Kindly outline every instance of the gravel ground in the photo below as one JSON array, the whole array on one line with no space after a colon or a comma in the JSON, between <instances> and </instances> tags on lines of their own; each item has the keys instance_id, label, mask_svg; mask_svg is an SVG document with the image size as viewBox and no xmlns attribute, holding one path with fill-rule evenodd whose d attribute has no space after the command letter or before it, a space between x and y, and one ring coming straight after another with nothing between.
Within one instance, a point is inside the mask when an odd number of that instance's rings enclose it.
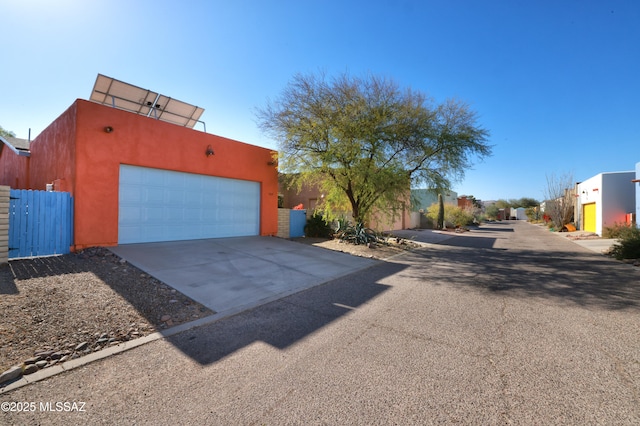
<instances>
[{"instance_id":1,"label":"gravel ground","mask_svg":"<svg viewBox=\"0 0 640 426\"><path fill-rule=\"evenodd\" d=\"M104 248L92 248L79 253L53 257L15 260L0 268L0 370L0 374L13 366L22 364L25 374L99 350L107 346L144 336L182 323L213 314L209 309L135 268Z\"/></svg>"},{"instance_id":2,"label":"gravel ground","mask_svg":"<svg viewBox=\"0 0 640 426\"><path fill-rule=\"evenodd\" d=\"M356 245L345 243L337 239L315 238L302 237L291 239L294 241L323 248L347 253L358 256L383 260L402 252L420 246L409 240L404 239L388 238L385 244L375 244L370 247L366 245Z\"/></svg>"}]
</instances>

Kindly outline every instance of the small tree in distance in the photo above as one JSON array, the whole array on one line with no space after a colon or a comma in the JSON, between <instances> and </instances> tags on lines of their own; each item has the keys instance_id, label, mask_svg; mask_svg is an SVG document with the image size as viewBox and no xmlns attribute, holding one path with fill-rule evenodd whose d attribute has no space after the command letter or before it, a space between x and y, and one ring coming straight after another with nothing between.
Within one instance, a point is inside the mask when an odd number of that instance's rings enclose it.
<instances>
[{"instance_id":1,"label":"small tree in distance","mask_svg":"<svg viewBox=\"0 0 640 426\"><path fill-rule=\"evenodd\" d=\"M488 219L493 220L497 220L499 217L499 210L500 210L496 203L491 205L485 208L485 214L487 218Z\"/></svg>"},{"instance_id":2,"label":"small tree in distance","mask_svg":"<svg viewBox=\"0 0 640 426\"><path fill-rule=\"evenodd\" d=\"M557 231L561 230L563 226L571 222L573 218L575 199L574 192L574 179L572 173L565 173L561 175L552 174L546 176L546 186L544 192L546 198L545 205L545 209L544 213L549 217L554 227Z\"/></svg>"},{"instance_id":3,"label":"small tree in distance","mask_svg":"<svg viewBox=\"0 0 640 426\"><path fill-rule=\"evenodd\" d=\"M539 201L533 198L525 197L515 200L510 200L512 207L522 207L526 209L529 208L534 208L539 207L540 203Z\"/></svg>"}]
</instances>

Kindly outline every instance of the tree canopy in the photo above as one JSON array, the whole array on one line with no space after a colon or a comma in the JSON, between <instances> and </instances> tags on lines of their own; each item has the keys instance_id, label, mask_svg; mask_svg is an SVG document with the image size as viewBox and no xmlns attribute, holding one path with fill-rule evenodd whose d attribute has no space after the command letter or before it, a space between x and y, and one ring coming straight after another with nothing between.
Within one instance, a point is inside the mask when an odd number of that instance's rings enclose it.
<instances>
[{"instance_id":1,"label":"tree canopy","mask_svg":"<svg viewBox=\"0 0 640 426\"><path fill-rule=\"evenodd\" d=\"M511 199L507 200L501 199L497 200L495 204L499 208L516 208L520 207L527 208L535 207L539 206L540 202L533 198L528 197L524 197L519 199Z\"/></svg>"},{"instance_id":2,"label":"tree canopy","mask_svg":"<svg viewBox=\"0 0 640 426\"><path fill-rule=\"evenodd\" d=\"M14 137L16 136L14 132L6 130L1 125L0 127L0 136L5 137Z\"/></svg>"},{"instance_id":3,"label":"tree canopy","mask_svg":"<svg viewBox=\"0 0 640 426\"><path fill-rule=\"evenodd\" d=\"M491 155L491 148L487 141L489 133L477 124L476 113L460 100L450 99L438 105L421 93L410 89L402 89L392 80L376 77L359 78L344 74L331 79L323 74L297 74L288 84L278 98L257 111L258 122L262 130L277 140L279 153L278 164L280 172L289 174L296 185L307 183L318 184L326 194L322 208L327 216L333 217L349 207L356 222L366 221L375 207L389 212L399 207L400 203L407 202L411 184L426 184L430 187L448 190L454 180L462 178L473 159Z\"/></svg>"}]
</instances>

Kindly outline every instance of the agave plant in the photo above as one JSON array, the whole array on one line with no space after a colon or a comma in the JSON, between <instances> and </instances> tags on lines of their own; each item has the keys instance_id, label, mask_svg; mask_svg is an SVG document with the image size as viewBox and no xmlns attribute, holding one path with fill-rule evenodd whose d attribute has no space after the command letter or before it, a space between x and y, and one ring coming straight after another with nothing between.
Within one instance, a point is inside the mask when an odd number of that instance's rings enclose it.
<instances>
[{"instance_id":1,"label":"agave plant","mask_svg":"<svg viewBox=\"0 0 640 426\"><path fill-rule=\"evenodd\" d=\"M362 244L366 245L377 242L379 238L375 231L369 228L365 227L363 223L359 222L355 226L350 223L348 223L337 230L336 235L340 240L357 245Z\"/></svg>"}]
</instances>

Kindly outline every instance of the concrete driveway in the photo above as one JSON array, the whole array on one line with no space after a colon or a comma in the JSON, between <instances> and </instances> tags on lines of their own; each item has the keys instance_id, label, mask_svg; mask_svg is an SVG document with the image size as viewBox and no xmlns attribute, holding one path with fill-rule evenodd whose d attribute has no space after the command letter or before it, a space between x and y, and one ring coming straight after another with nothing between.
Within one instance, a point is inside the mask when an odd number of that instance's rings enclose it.
<instances>
[{"instance_id":1,"label":"concrete driveway","mask_svg":"<svg viewBox=\"0 0 640 426\"><path fill-rule=\"evenodd\" d=\"M229 314L254 307L374 265L376 261L273 237L239 237L229 238L133 244L123 245L110 249L116 254L147 273L220 314Z\"/></svg>"}]
</instances>

